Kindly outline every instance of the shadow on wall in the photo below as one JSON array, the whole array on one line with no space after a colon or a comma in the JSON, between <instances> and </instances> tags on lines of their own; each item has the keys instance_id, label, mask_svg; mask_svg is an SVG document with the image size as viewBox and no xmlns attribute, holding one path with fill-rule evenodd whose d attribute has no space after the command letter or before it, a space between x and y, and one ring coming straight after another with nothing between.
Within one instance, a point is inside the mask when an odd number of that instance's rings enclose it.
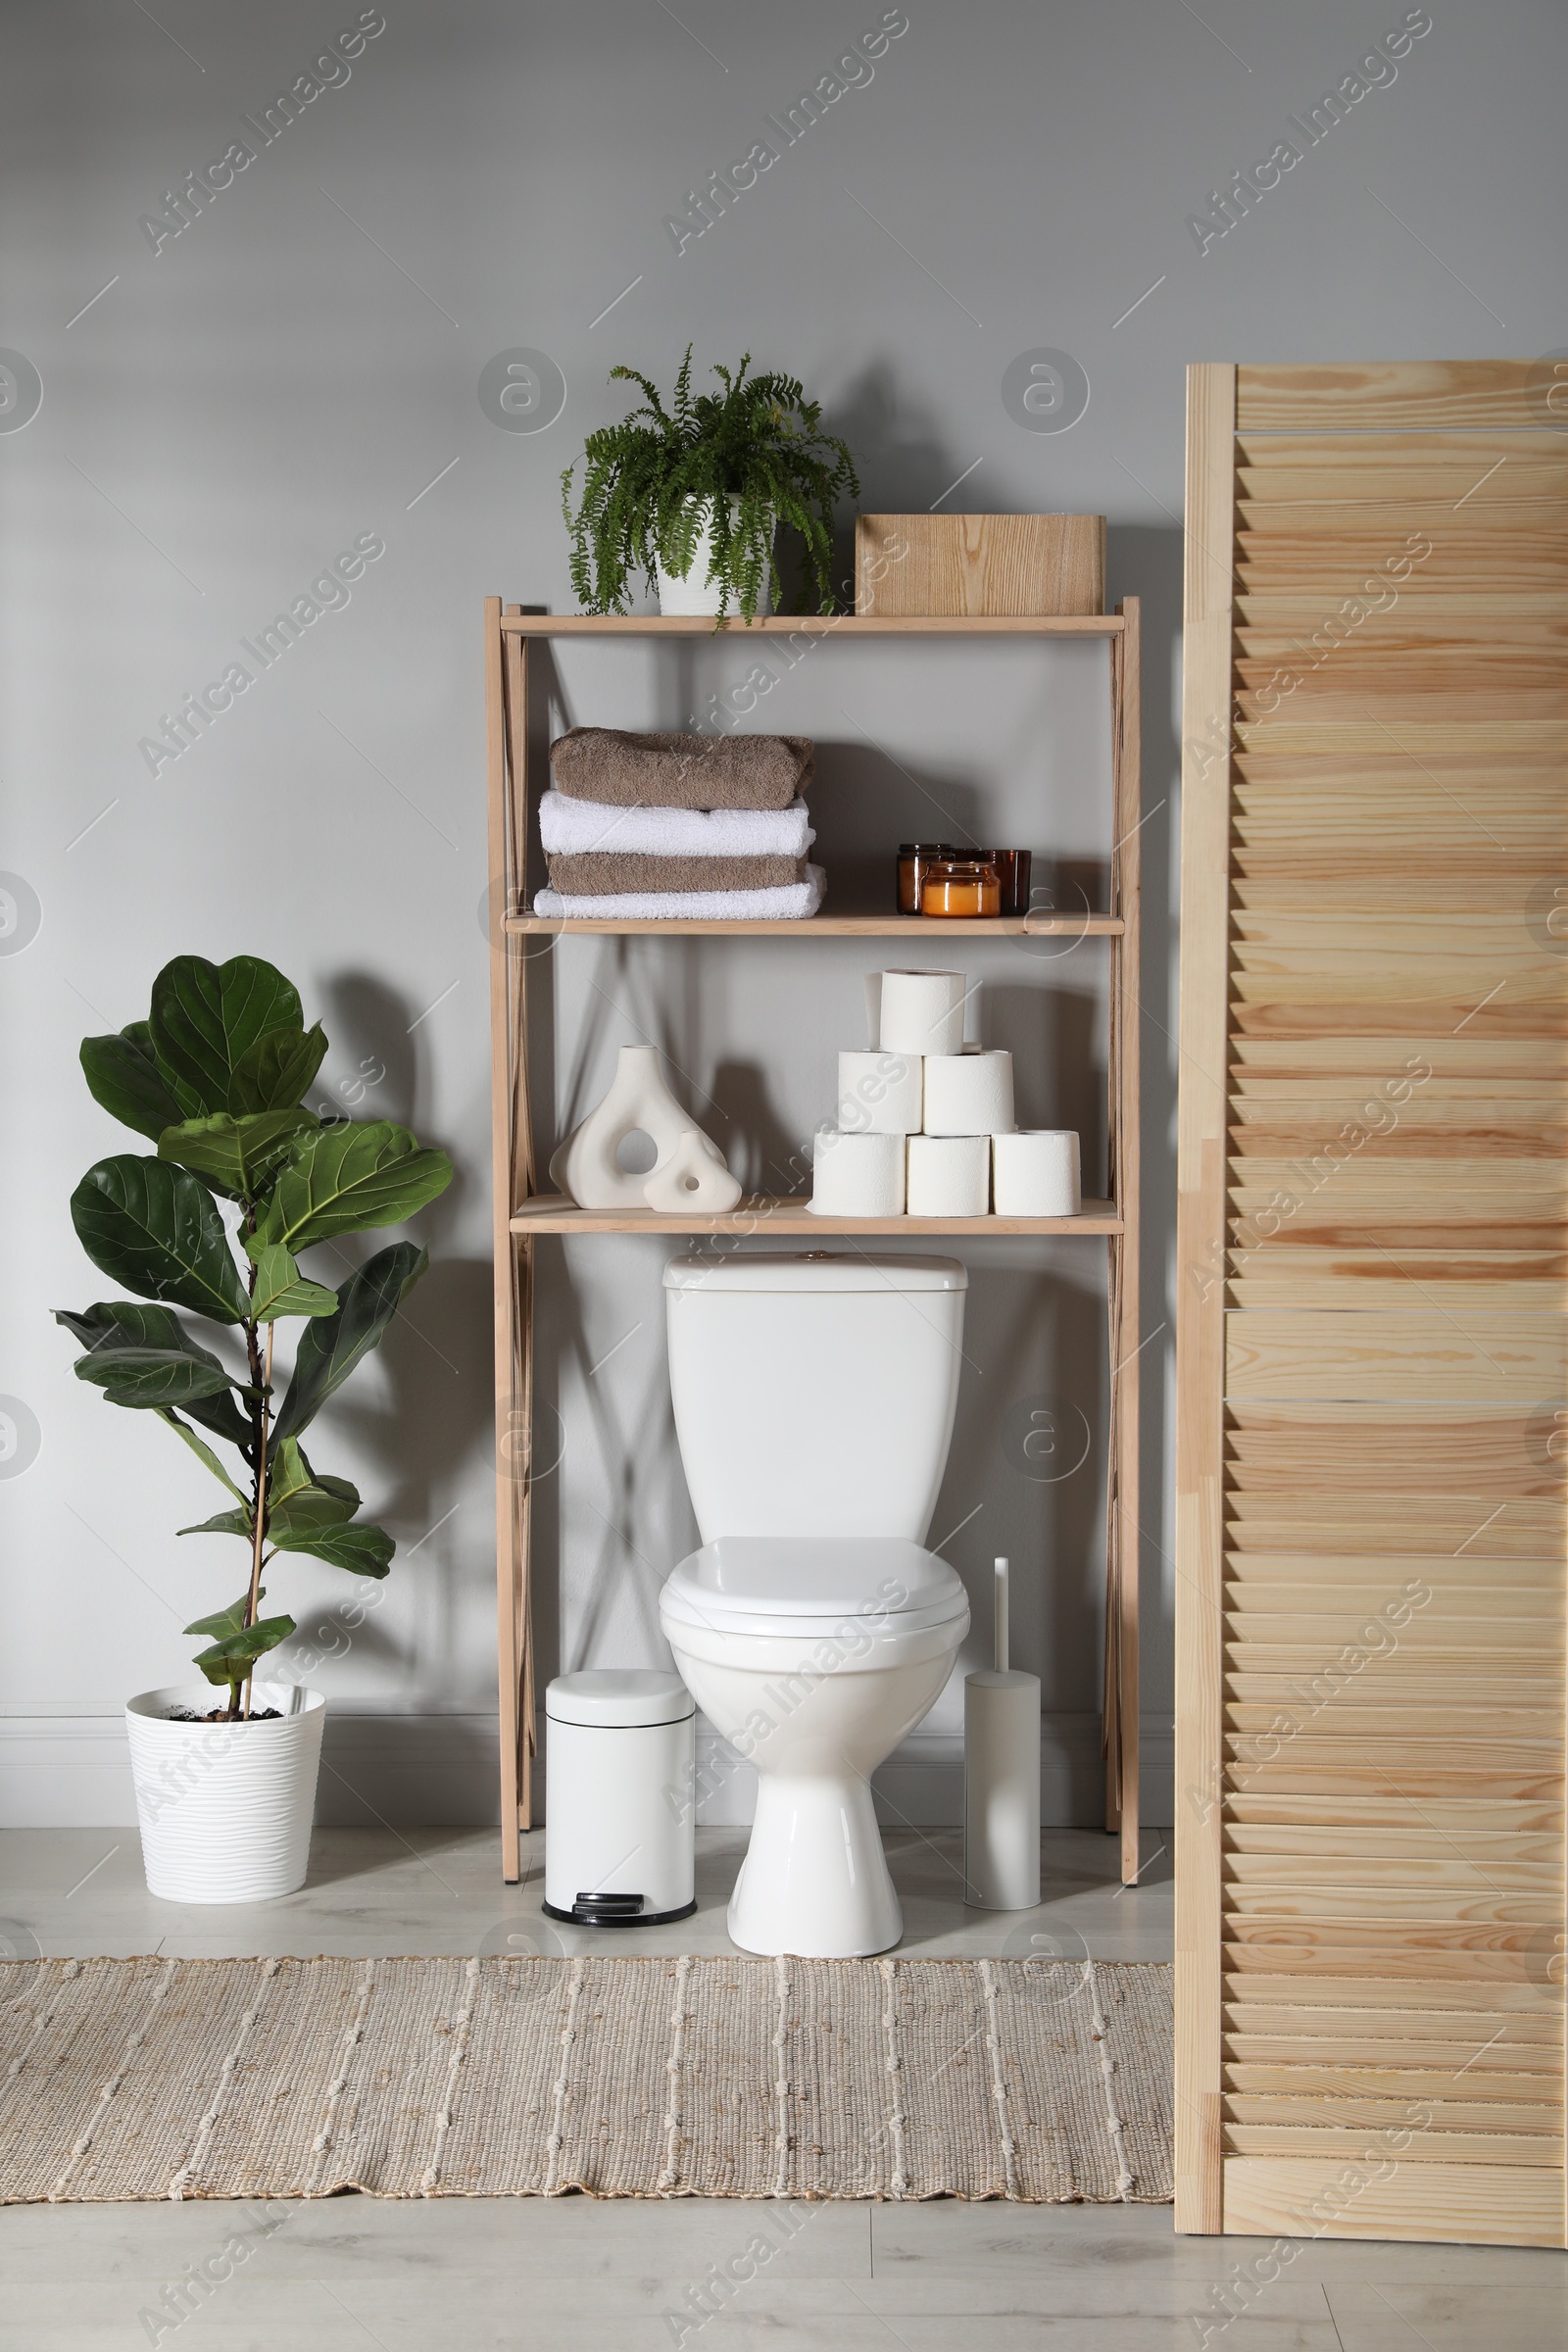
<instances>
[{"instance_id":1,"label":"shadow on wall","mask_svg":"<svg viewBox=\"0 0 1568 2352\"><path fill-rule=\"evenodd\" d=\"M962 1733L962 1675L992 1662L993 1558L1005 1554L1013 1564L1012 1649L1014 1663L1040 1674L1045 1710L1096 1714L1101 1702L1106 1402L1103 1249L1077 1245L1051 1269L1020 1259L970 1256L963 1364L954 1435L928 1540L960 1572L969 1592L973 1625L949 1686L922 1728L925 1733Z\"/></svg>"},{"instance_id":2,"label":"shadow on wall","mask_svg":"<svg viewBox=\"0 0 1568 2352\"><path fill-rule=\"evenodd\" d=\"M811 1182L812 1135L793 1132L772 1105L767 1073L760 1063L727 1058L715 1066L711 1103L723 1121L724 1149L731 1168L748 1194L809 1196ZM806 1245L795 1243L783 1246L801 1248Z\"/></svg>"},{"instance_id":3,"label":"shadow on wall","mask_svg":"<svg viewBox=\"0 0 1568 2352\"><path fill-rule=\"evenodd\" d=\"M655 1291L660 1340L641 1390L628 1396L624 1365L616 1382L601 1381L582 1312L582 1293L572 1281L564 1250L548 1248L536 1252L536 1318L555 1343L536 1360L535 1478L532 1496L532 1606L538 1693L556 1674L600 1656L605 1625L612 1618L627 1661L671 1665L659 1620L659 1594L667 1571L699 1542L677 1467L672 1490L670 1467L679 1462L662 1340L662 1291ZM564 1402L573 1408L574 1444L597 1467L596 1499L573 1516L569 1544L564 1512L562 1472L565 1446ZM563 1588L569 1554L572 1604L571 1660L564 1658Z\"/></svg>"},{"instance_id":4,"label":"shadow on wall","mask_svg":"<svg viewBox=\"0 0 1568 2352\"><path fill-rule=\"evenodd\" d=\"M324 1418L349 1435L375 1468L379 1513L399 1530L399 1555L404 1560L439 1518L458 1470L478 1447L493 1455L492 1270L490 1261L447 1253L450 1239L463 1225L472 1172L455 1152L455 1181L408 1231L430 1251L430 1269L399 1308L377 1353L391 1399L348 1389L329 1401ZM317 994L331 1045L310 1105L323 1118L388 1119L452 1148L452 1138L435 1136L426 1110L417 1006L371 975L352 970L327 978ZM462 1671L457 1594L449 1578L419 1611L419 1679L442 1684ZM396 1237L396 1228L356 1236L350 1249L323 1243L312 1271L334 1284ZM367 1653L413 1673L416 1659L401 1656L373 1616L355 1631Z\"/></svg>"},{"instance_id":5,"label":"shadow on wall","mask_svg":"<svg viewBox=\"0 0 1568 2352\"><path fill-rule=\"evenodd\" d=\"M861 484L858 510L868 513L923 513L972 460L973 452L956 456L929 410L919 409L906 386L902 387L887 361L873 362L853 380L824 422L825 428L842 436L857 456ZM834 583L851 582L849 601L853 602L854 536L853 518L834 536Z\"/></svg>"}]
</instances>

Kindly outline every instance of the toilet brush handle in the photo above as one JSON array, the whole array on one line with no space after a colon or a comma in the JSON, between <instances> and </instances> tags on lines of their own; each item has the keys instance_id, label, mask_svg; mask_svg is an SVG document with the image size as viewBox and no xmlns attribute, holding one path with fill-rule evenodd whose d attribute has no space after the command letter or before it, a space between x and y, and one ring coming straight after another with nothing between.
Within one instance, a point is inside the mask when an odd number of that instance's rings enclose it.
<instances>
[{"instance_id":1,"label":"toilet brush handle","mask_svg":"<svg viewBox=\"0 0 1568 2352\"><path fill-rule=\"evenodd\" d=\"M1009 1637L1008 1610L1008 1561L1006 1557L997 1557L994 1561L994 1663L997 1673L1008 1672Z\"/></svg>"}]
</instances>

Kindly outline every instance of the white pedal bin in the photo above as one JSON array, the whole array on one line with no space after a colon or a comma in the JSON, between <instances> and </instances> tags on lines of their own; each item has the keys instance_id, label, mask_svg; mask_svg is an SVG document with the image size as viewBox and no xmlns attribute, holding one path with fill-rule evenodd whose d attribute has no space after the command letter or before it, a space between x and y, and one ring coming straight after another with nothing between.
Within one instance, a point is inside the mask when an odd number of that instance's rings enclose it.
<instances>
[{"instance_id":1,"label":"white pedal bin","mask_svg":"<svg viewBox=\"0 0 1568 2352\"><path fill-rule=\"evenodd\" d=\"M549 1917L581 1925L638 1927L681 1919L694 1913L695 1702L678 1675L651 1670L590 1670L556 1678L546 1690L546 1875L544 1910Z\"/></svg>"}]
</instances>

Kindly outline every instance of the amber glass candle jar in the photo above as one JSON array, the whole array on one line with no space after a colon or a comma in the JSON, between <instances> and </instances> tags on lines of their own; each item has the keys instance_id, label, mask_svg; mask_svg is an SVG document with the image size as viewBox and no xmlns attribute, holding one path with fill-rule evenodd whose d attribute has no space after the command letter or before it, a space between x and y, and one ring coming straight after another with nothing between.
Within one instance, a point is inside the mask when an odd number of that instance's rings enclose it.
<instances>
[{"instance_id":1,"label":"amber glass candle jar","mask_svg":"<svg viewBox=\"0 0 1568 2352\"><path fill-rule=\"evenodd\" d=\"M920 910L923 916L945 918L996 917L1001 913L1001 885L995 866L984 860L970 858L954 858L935 862L924 871L921 887Z\"/></svg>"},{"instance_id":2,"label":"amber glass candle jar","mask_svg":"<svg viewBox=\"0 0 1568 2352\"><path fill-rule=\"evenodd\" d=\"M988 850L978 854L996 867L1001 889L1001 913L1004 916L1025 916L1030 911L1032 853L1026 850L1000 851Z\"/></svg>"},{"instance_id":3,"label":"amber glass candle jar","mask_svg":"<svg viewBox=\"0 0 1568 2352\"><path fill-rule=\"evenodd\" d=\"M925 872L935 862L951 858L957 854L951 845L936 843L912 843L899 846L897 867L897 908L900 915L918 916L922 910L922 885Z\"/></svg>"}]
</instances>

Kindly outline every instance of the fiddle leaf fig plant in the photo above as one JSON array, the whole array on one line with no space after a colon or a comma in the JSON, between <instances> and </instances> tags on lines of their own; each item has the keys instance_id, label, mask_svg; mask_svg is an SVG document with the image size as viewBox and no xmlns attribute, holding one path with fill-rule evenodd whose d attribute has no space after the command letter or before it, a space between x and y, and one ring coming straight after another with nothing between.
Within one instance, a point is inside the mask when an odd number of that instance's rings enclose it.
<instances>
[{"instance_id":1,"label":"fiddle leaf fig plant","mask_svg":"<svg viewBox=\"0 0 1568 2352\"><path fill-rule=\"evenodd\" d=\"M453 1174L448 1157L390 1121L323 1123L302 1101L327 1050L319 1023L307 1029L297 989L269 962L242 955L218 967L197 956L176 957L155 979L149 1019L83 1042L79 1058L94 1100L156 1148L156 1155L119 1154L96 1163L71 1197L73 1224L91 1261L132 1296L55 1315L86 1349L74 1369L117 1406L157 1414L225 1489L229 1505L182 1534L226 1534L246 1545L248 1583L235 1600L184 1629L207 1642L194 1659L210 1683L228 1689L227 1720L247 1715L254 1664L296 1630L288 1614L261 1615L265 1570L284 1552L304 1552L360 1576L385 1577L396 1546L383 1530L358 1518L360 1495L350 1481L315 1469L300 1440L323 1404L380 1340L408 1290L427 1268L427 1250L404 1241L382 1250L334 1288L301 1269L299 1252L341 1236L400 1223L443 1193ZM277 1322L302 1319L292 1375L279 1403L271 1377ZM244 1361L237 1369L196 1338L177 1309L226 1333ZM238 1456L227 1468L212 1439Z\"/></svg>"},{"instance_id":2,"label":"fiddle leaf fig plant","mask_svg":"<svg viewBox=\"0 0 1568 2352\"><path fill-rule=\"evenodd\" d=\"M707 582L720 586L724 613L733 598L747 621L755 620L780 523L801 533L822 614L831 612L832 521L839 497L860 489L848 445L820 431L821 404L805 400L802 381L776 372L749 375L750 352L735 370L713 365L723 392L691 394L691 349L688 345L667 411L650 378L622 365L612 368L611 378L636 382L646 399L623 419L587 435L581 499L574 514L570 500L576 462L561 477L574 591L585 610L603 614L627 612L631 574L640 567L654 586L656 558L669 575L687 574L704 531L712 530Z\"/></svg>"}]
</instances>

